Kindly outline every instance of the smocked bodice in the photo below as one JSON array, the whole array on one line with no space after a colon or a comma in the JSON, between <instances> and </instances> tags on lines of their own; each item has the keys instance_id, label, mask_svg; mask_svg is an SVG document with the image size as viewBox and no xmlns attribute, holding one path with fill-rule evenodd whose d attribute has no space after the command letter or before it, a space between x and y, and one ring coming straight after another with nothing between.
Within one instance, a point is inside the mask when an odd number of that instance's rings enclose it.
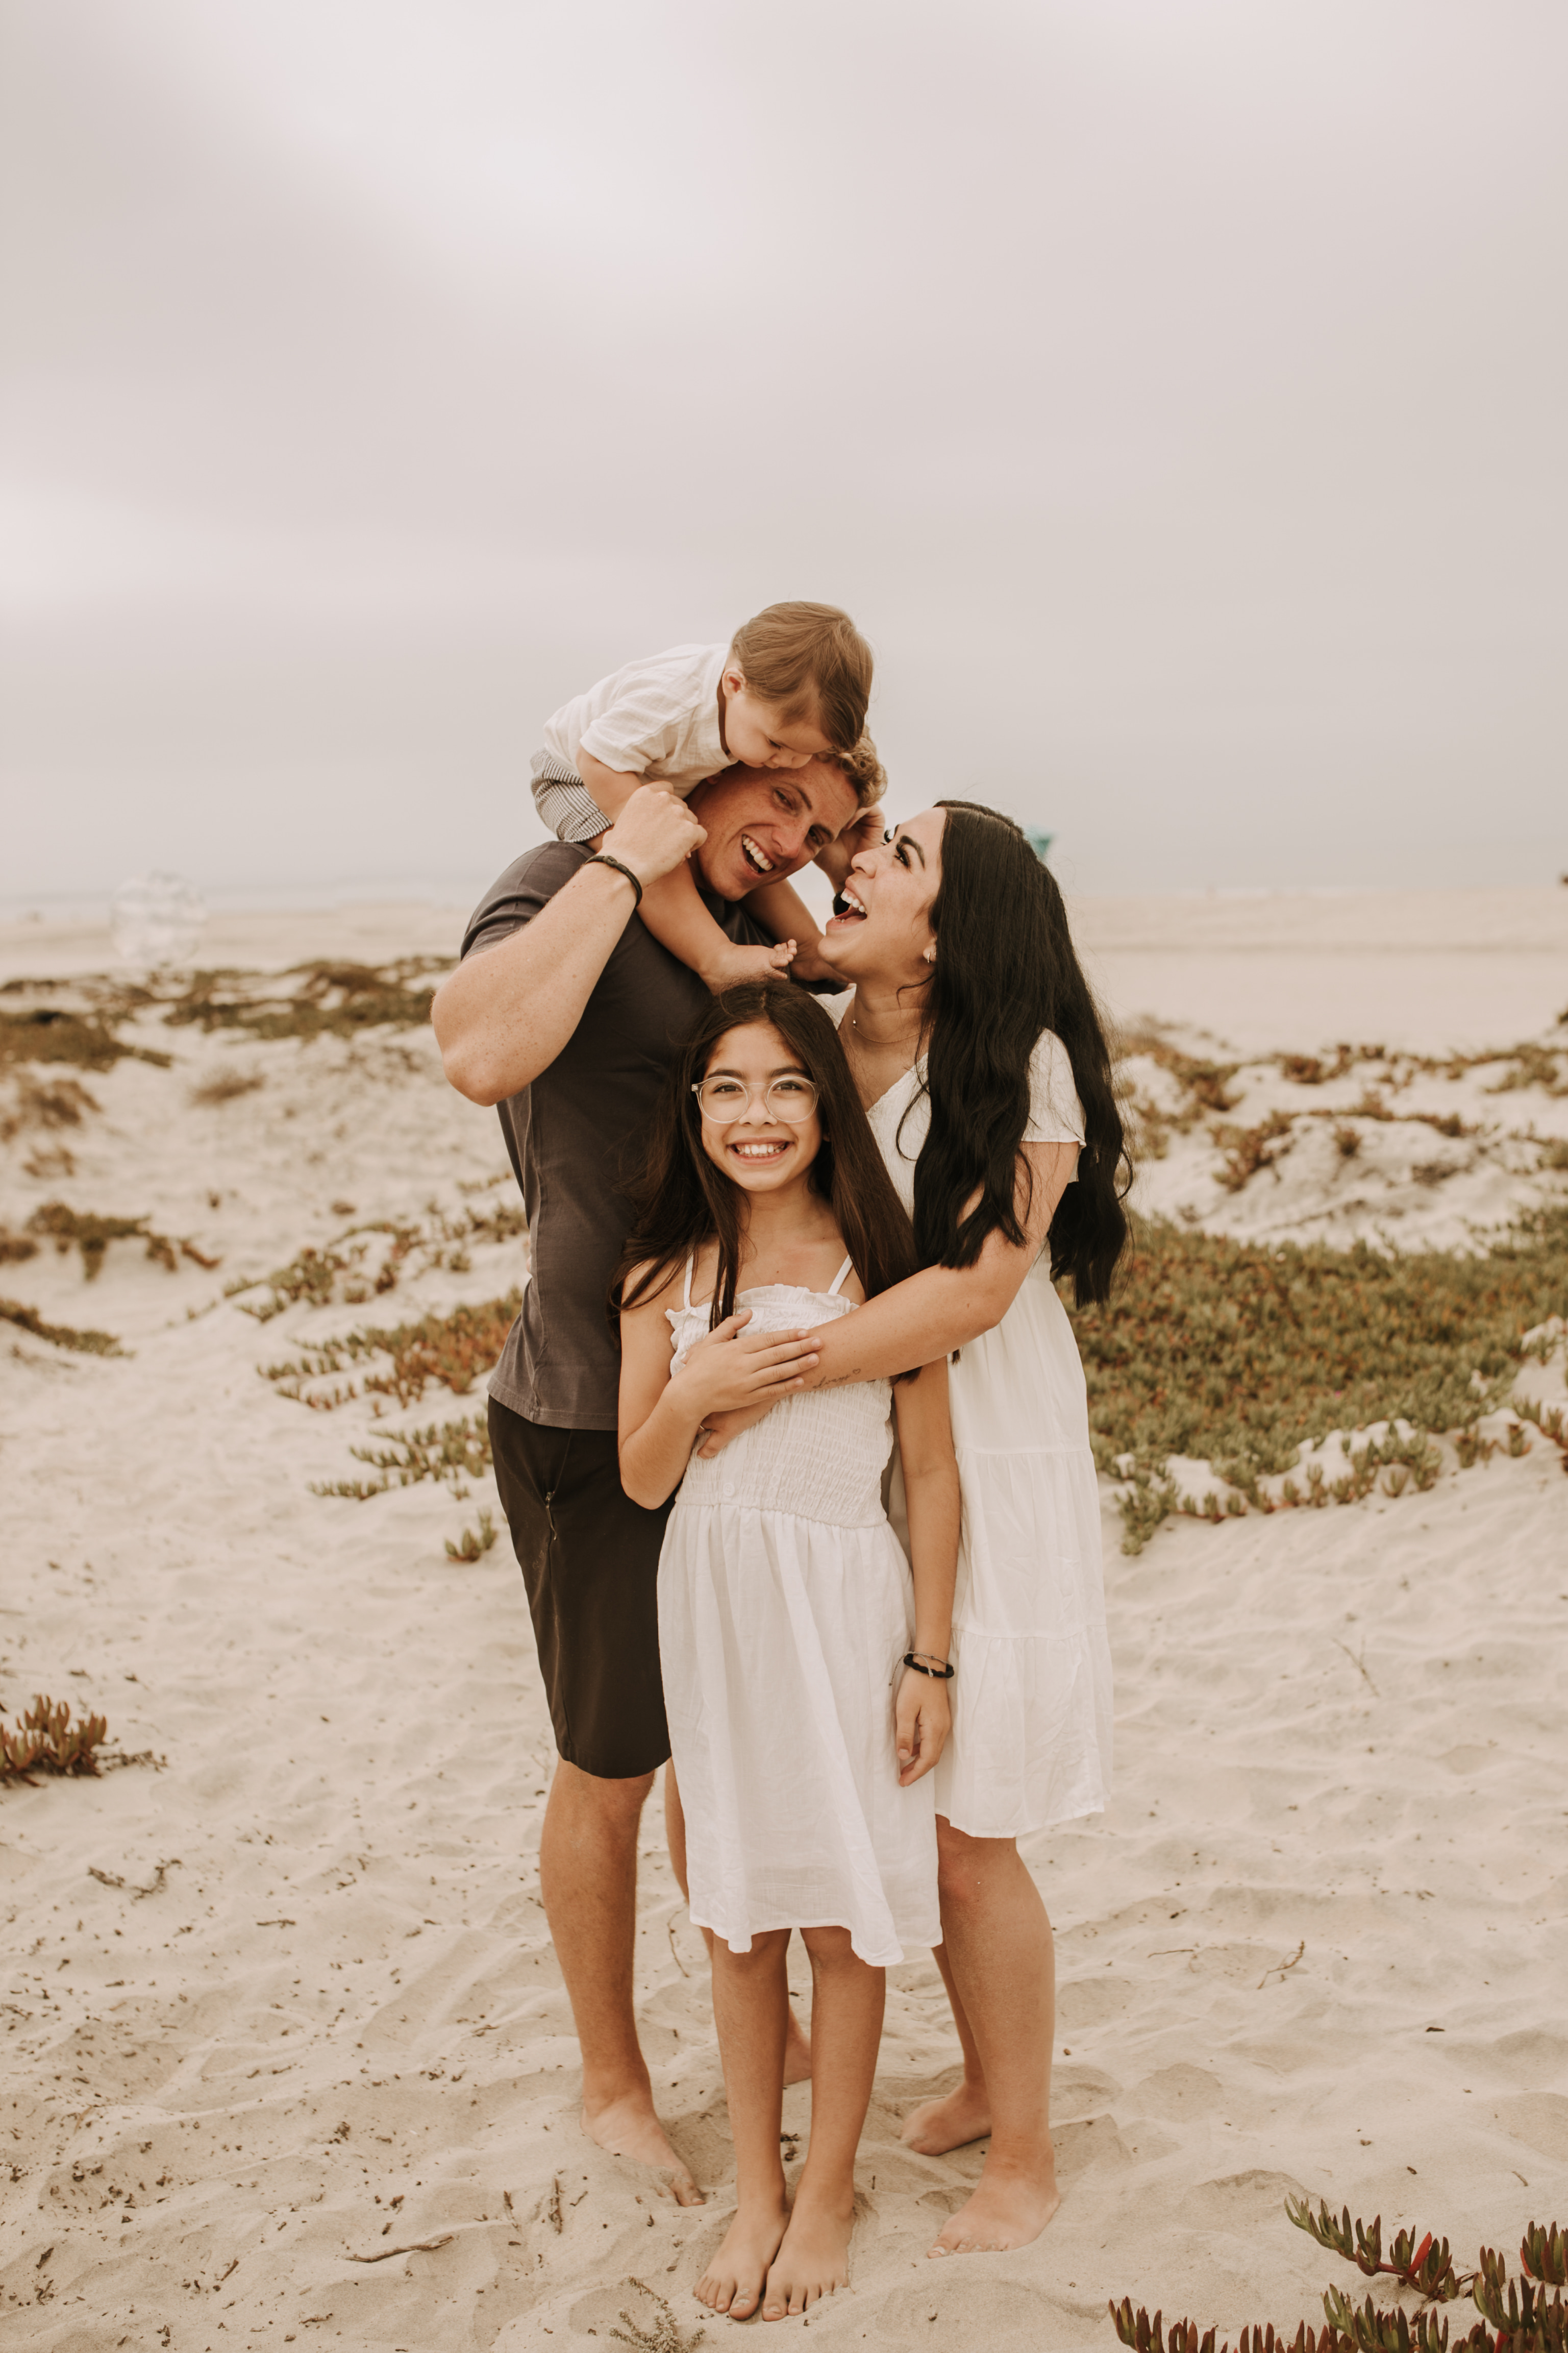
<instances>
[{"instance_id":1,"label":"smocked bodice","mask_svg":"<svg viewBox=\"0 0 1568 2353\"><path fill-rule=\"evenodd\" d=\"M878 1379L791 1395L710 1461L694 1454L676 1498L676 1506L763 1508L843 1526L864 1526L883 1520L881 1481L892 1443L890 1383ZM736 1304L752 1309L747 1333L810 1329L854 1312L856 1304L837 1293L816 1293L797 1286L770 1284L739 1293ZM710 1330L710 1303L667 1310L675 1344L672 1371L679 1371L689 1351Z\"/></svg>"}]
</instances>

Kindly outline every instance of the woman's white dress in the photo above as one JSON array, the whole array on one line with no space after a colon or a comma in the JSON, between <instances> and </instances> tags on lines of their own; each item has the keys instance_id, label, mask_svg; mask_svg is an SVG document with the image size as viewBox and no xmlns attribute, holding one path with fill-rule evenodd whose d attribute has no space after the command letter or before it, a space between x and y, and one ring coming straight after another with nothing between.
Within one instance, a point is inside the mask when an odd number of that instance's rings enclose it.
<instances>
[{"instance_id":1,"label":"woman's white dress","mask_svg":"<svg viewBox=\"0 0 1568 2353\"><path fill-rule=\"evenodd\" d=\"M712 1460L692 1458L668 1522L658 1580L661 1664L673 1758L686 1816L690 1916L740 1952L768 1929L832 1925L847 1927L858 1957L879 1967L940 1941L932 1776L900 1788L893 1732L894 1688L913 1634L913 1593L908 1561L884 1512L881 1481L892 1447L889 1384L874 1381L789 1398ZM774 1285L741 1292L753 1332L811 1327L855 1311L840 1293L847 1259L827 1293ZM669 1310L676 1367L710 1326L709 1304L691 1305L689 1264L683 1307Z\"/></svg>"},{"instance_id":2,"label":"woman's white dress","mask_svg":"<svg viewBox=\"0 0 1568 2353\"><path fill-rule=\"evenodd\" d=\"M973 1837L1013 1837L1102 1810L1110 1791L1112 1751L1112 1678L1104 1606L1100 1495L1089 1434L1085 1381L1069 1320L1050 1279L1048 1249L1033 1267L999 1326L963 1346L950 1366L951 1411L963 1504L954 1613L953 1732L934 1773L936 1811ZM923 1060L870 1108L868 1116L900 1198L912 1216L915 1165L931 1124ZM1033 1053L1027 1143L1083 1143L1085 1125L1066 1047L1047 1030ZM839 1024L854 1002L848 994L820 1001ZM891 1515L900 1521L896 1480Z\"/></svg>"}]
</instances>

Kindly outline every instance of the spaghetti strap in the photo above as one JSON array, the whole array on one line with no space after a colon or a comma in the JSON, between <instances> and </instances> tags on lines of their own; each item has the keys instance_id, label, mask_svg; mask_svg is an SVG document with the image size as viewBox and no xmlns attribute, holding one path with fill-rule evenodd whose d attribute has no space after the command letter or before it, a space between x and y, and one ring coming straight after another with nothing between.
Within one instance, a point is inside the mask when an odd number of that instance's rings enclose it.
<instances>
[{"instance_id":1,"label":"spaghetti strap","mask_svg":"<svg viewBox=\"0 0 1568 2353\"><path fill-rule=\"evenodd\" d=\"M846 1278L852 1271L852 1258L847 1254L829 1287L827 1296L837 1296L839 1293L840 1286Z\"/></svg>"},{"instance_id":2,"label":"spaghetti strap","mask_svg":"<svg viewBox=\"0 0 1568 2353\"><path fill-rule=\"evenodd\" d=\"M691 1290L695 1259L695 1251L689 1253L686 1261L683 1305L687 1310L692 1307Z\"/></svg>"}]
</instances>

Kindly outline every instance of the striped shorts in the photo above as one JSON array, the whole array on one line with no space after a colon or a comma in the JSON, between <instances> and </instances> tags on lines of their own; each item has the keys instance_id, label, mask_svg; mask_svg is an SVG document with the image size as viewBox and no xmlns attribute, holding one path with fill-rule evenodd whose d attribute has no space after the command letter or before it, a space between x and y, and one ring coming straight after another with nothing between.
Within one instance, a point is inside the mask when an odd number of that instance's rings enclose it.
<instances>
[{"instance_id":1,"label":"striped shorts","mask_svg":"<svg viewBox=\"0 0 1568 2353\"><path fill-rule=\"evenodd\" d=\"M611 819L598 807L575 768L547 751L537 752L531 759L533 801L541 820L563 842L586 843L610 828Z\"/></svg>"}]
</instances>

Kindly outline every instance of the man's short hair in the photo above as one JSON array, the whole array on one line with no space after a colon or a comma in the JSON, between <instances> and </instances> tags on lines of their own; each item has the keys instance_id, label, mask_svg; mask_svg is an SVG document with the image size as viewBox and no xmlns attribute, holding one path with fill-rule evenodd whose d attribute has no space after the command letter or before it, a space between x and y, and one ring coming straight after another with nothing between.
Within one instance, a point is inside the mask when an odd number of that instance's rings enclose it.
<instances>
[{"instance_id":1,"label":"man's short hair","mask_svg":"<svg viewBox=\"0 0 1568 2353\"><path fill-rule=\"evenodd\" d=\"M851 750L823 754L826 764L837 766L854 786L859 807L863 809L872 807L881 799L887 788L887 775L869 733L863 733Z\"/></svg>"}]
</instances>

